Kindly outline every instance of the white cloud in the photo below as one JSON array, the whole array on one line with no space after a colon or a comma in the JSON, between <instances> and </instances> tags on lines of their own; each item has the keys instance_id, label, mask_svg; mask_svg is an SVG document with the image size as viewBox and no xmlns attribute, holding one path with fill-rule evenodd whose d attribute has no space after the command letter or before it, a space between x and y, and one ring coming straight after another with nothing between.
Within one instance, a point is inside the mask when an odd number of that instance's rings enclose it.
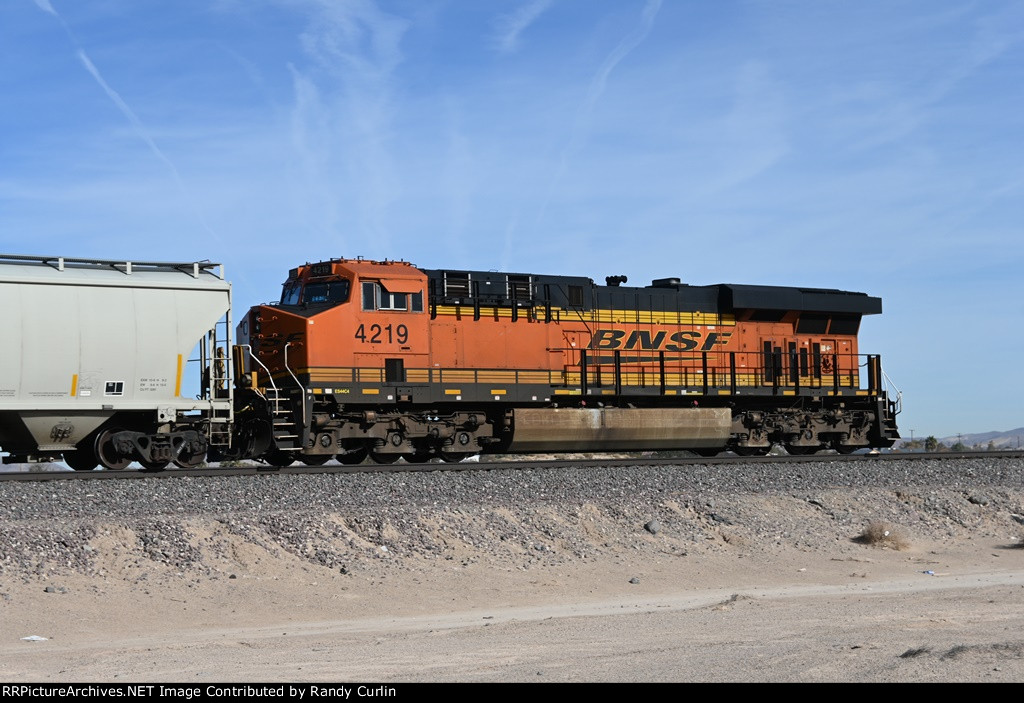
<instances>
[{"instance_id":1,"label":"white cloud","mask_svg":"<svg viewBox=\"0 0 1024 703\"><path fill-rule=\"evenodd\" d=\"M548 189L537 218L538 222L542 220L552 194L569 169L569 160L576 151L580 149L589 132L591 118L596 106L604 93L611 74L622 61L647 38L653 27L655 18L662 4L662 0L647 0L642 12L639 25L622 38L601 63L591 78L585 98L578 111L567 142L561 152L558 165L551 178Z\"/></svg>"},{"instance_id":2,"label":"white cloud","mask_svg":"<svg viewBox=\"0 0 1024 703\"><path fill-rule=\"evenodd\" d=\"M552 0L534 0L519 7L516 11L499 17L495 22L497 30L496 43L499 50L503 53L512 53L518 49L520 35L531 25L550 7Z\"/></svg>"},{"instance_id":3,"label":"white cloud","mask_svg":"<svg viewBox=\"0 0 1024 703\"><path fill-rule=\"evenodd\" d=\"M732 110L720 121L712 152L715 162L707 164L707 178L699 192L692 195L699 200L733 188L760 175L772 167L790 151L790 145L786 134L787 114L782 86L773 77L769 68L763 63L751 61L741 66L736 77Z\"/></svg>"},{"instance_id":4,"label":"white cloud","mask_svg":"<svg viewBox=\"0 0 1024 703\"><path fill-rule=\"evenodd\" d=\"M409 25L407 20L384 12L371 0L352 0L340 3L329 0L314 0L315 10L301 38L306 53L318 64L320 69L346 82L357 83L373 88L385 83L402 60L400 42Z\"/></svg>"},{"instance_id":5,"label":"white cloud","mask_svg":"<svg viewBox=\"0 0 1024 703\"><path fill-rule=\"evenodd\" d=\"M376 255L388 255L390 247L389 213L400 189L394 164L393 139L395 72L403 61L401 41L410 24L407 20L387 13L368 0L338 3L327 0L315 0L299 41L311 63L291 66L296 99L292 121L292 138L297 147L297 159L306 188L295 195L306 203L304 210L320 220L308 224L322 238L333 242L344 218L350 228L361 233L361 240L370 242ZM351 211L340 210L343 200L351 205Z\"/></svg>"},{"instance_id":6,"label":"white cloud","mask_svg":"<svg viewBox=\"0 0 1024 703\"><path fill-rule=\"evenodd\" d=\"M42 10L52 15L57 16L57 13L48 0L34 0L35 4Z\"/></svg>"}]
</instances>

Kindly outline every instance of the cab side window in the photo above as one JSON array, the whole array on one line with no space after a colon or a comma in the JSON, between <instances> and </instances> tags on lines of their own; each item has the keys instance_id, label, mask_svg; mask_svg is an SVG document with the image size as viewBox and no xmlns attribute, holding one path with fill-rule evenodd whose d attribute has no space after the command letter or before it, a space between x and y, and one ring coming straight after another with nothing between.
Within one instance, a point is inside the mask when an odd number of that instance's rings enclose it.
<instances>
[{"instance_id":1,"label":"cab side window","mask_svg":"<svg viewBox=\"0 0 1024 703\"><path fill-rule=\"evenodd\" d=\"M376 295L377 284L372 282L362 282L362 297L363 295L362 308L365 311L377 310Z\"/></svg>"},{"instance_id":2,"label":"cab side window","mask_svg":"<svg viewBox=\"0 0 1024 703\"><path fill-rule=\"evenodd\" d=\"M362 282L362 309L366 311L378 310L391 311L406 311L423 312L422 292L404 293L390 292L379 282Z\"/></svg>"}]
</instances>

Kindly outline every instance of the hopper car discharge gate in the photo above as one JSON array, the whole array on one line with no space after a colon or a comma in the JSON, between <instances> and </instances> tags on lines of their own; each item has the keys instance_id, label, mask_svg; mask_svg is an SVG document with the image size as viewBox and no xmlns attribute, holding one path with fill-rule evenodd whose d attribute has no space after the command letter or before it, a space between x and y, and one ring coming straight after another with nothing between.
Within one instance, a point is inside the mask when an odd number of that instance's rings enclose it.
<instances>
[{"instance_id":1,"label":"hopper car discharge gate","mask_svg":"<svg viewBox=\"0 0 1024 703\"><path fill-rule=\"evenodd\" d=\"M134 461L151 470L168 465L195 466L205 461L209 450L229 449L233 439L234 381L231 375L231 289L219 264L204 262L163 262L10 255L0 255L0 331L0 448L5 463L64 460L72 469L123 468ZM190 398L186 389L201 383L200 394Z\"/></svg>"}]
</instances>

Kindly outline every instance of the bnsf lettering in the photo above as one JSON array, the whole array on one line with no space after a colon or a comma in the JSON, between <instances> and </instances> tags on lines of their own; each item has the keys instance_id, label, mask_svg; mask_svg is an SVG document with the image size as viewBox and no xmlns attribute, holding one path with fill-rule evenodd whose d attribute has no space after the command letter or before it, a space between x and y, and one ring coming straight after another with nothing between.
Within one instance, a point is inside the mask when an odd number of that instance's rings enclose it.
<instances>
[{"instance_id":1,"label":"bnsf lettering","mask_svg":"<svg viewBox=\"0 0 1024 703\"><path fill-rule=\"evenodd\" d=\"M624 347L629 350L636 348L638 344L640 349L657 349L661 347L668 333L664 331L659 332L652 338L651 332L646 330L632 332Z\"/></svg>"},{"instance_id":2,"label":"bnsf lettering","mask_svg":"<svg viewBox=\"0 0 1024 703\"><path fill-rule=\"evenodd\" d=\"M665 331L636 330L631 332L624 330L602 329L594 332L589 348L600 350L658 350L678 352L695 350L710 351L716 346L725 345L732 333L728 332L710 332L705 335L697 331L681 331L670 334Z\"/></svg>"},{"instance_id":3,"label":"bnsf lettering","mask_svg":"<svg viewBox=\"0 0 1024 703\"><path fill-rule=\"evenodd\" d=\"M701 347L701 351L710 351L716 344L725 345L732 333L722 333L712 332L707 335L704 343Z\"/></svg>"},{"instance_id":4,"label":"bnsf lettering","mask_svg":"<svg viewBox=\"0 0 1024 703\"><path fill-rule=\"evenodd\" d=\"M621 339L627 333L623 330L597 330L593 335L590 348L595 349L616 349L621 347Z\"/></svg>"},{"instance_id":5,"label":"bnsf lettering","mask_svg":"<svg viewBox=\"0 0 1024 703\"><path fill-rule=\"evenodd\" d=\"M677 344L668 344L667 351L689 351L694 349L701 337L701 333L694 331L681 331L673 334L671 340Z\"/></svg>"}]
</instances>

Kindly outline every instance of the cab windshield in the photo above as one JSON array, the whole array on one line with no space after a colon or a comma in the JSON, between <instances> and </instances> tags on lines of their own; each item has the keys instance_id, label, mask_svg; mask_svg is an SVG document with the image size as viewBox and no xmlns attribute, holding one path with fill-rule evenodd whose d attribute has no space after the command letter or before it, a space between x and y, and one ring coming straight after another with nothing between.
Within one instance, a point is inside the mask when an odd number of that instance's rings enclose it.
<instances>
[{"instance_id":1,"label":"cab windshield","mask_svg":"<svg viewBox=\"0 0 1024 703\"><path fill-rule=\"evenodd\" d=\"M326 282L307 283L302 294L302 303L309 305L337 304L347 302L349 297L350 289L350 282L344 279Z\"/></svg>"},{"instance_id":2,"label":"cab windshield","mask_svg":"<svg viewBox=\"0 0 1024 703\"><path fill-rule=\"evenodd\" d=\"M349 297L350 289L350 281L343 279L342 280L307 282L304 287L302 281L292 281L285 284L283 288L280 304L289 306L308 305L332 305L347 302Z\"/></svg>"}]
</instances>

